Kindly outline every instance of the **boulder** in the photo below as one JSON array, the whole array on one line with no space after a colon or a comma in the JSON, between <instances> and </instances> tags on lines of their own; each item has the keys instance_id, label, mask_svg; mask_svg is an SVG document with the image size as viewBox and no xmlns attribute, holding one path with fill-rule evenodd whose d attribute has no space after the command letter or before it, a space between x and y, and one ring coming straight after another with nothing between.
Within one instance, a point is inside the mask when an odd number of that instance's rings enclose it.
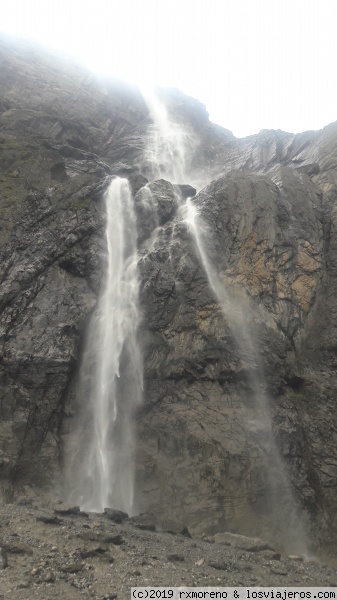
<instances>
[{"instance_id":1,"label":"boulder","mask_svg":"<svg viewBox=\"0 0 337 600\"><path fill-rule=\"evenodd\" d=\"M220 544L233 546L233 547L250 552L261 552L265 550L272 550L271 546L263 540L259 538L253 538L227 532L214 534L215 543Z\"/></svg>"},{"instance_id":2,"label":"boulder","mask_svg":"<svg viewBox=\"0 0 337 600\"><path fill-rule=\"evenodd\" d=\"M110 508L105 508L104 510L104 514L107 518L116 523L122 523L124 520L129 518L129 515L123 511L117 510Z\"/></svg>"}]
</instances>

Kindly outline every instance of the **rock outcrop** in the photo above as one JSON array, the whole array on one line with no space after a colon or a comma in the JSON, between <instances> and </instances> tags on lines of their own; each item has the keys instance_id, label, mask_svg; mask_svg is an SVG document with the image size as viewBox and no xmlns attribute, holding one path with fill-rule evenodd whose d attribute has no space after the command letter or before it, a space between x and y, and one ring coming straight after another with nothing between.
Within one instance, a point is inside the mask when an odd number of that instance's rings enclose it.
<instances>
[{"instance_id":1,"label":"rock outcrop","mask_svg":"<svg viewBox=\"0 0 337 600\"><path fill-rule=\"evenodd\" d=\"M257 408L252 401L252 374L257 373L268 402L275 444L292 492L293 502L307 515L308 527L320 545L332 546L337 536L336 504L337 464L335 453L337 434L335 399L337 390L336 363L337 334L336 267L337 223L337 124L331 124L321 131L295 134L267 130L237 141L230 132L210 123L204 105L173 89L160 92L176 121L193 132L195 148L191 161L191 181L180 181L180 188L163 179L148 183L146 147L151 119L139 90L120 82L98 80L80 68L44 54L41 50L3 38L0 42L0 129L1 277L0 317L1 369L0 410L0 490L7 499L31 486L50 487L59 482L64 450L73 431L76 382L90 316L100 291L105 254L103 193L113 175L128 176L133 189L139 229L142 323L140 335L144 358L144 403L137 417L137 507L174 520L179 516L192 533L229 531L265 537L272 528L282 535L282 520L275 519L262 437L252 425ZM244 309L254 343L243 353L215 292L210 285L194 239L184 217L184 200L196 192L190 185L206 183L193 200L205 225L205 249L220 282L230 291L231 301Z\"/></svg>"}]
</instances>

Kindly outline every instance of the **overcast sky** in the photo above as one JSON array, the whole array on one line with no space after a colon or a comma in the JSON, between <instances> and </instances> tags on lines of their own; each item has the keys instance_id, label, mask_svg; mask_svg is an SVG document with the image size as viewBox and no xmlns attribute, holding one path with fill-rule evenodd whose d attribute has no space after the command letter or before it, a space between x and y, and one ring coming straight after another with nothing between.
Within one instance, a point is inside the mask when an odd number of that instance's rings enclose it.
<instances>
[{"instance_id":1,"label":"overcast sky","mask_svg":"<svg viewBox=\"0 0 337 600\"><path fill-rule=\"evenodd\" d=\"M337 90L336 73L337 51L337 0L210 0L0 0L0 31L18 34L73 54L93 70L117 75L125 79L141 83L154 83L177 87L205 103L212 120L231 130L238 137L252 134L266 128L281 129L293 132L320 128L337 119Z\"/></svg>"}]
</instances>

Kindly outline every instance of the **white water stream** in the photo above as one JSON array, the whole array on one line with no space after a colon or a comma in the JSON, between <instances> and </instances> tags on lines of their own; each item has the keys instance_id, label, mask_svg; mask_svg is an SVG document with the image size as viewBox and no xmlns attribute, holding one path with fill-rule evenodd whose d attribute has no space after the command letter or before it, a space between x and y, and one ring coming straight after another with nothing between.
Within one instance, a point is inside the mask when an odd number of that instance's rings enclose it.
<instances>
[{"instance_id":1,"label":"white water stream","mask_svg":"<svg viewBox=\"0 0 337 600\"><path fill-rule=\"evenodd\" d=\"M74 459L70 472L73 482L72 500L78 502L83 510L101 512L106 506L120 509L129 513L133 512L134 461L134 442L133 417L135 409L141 401L142 385L142 363L137 338L137 331L140 319L138 304L139 283L137 269L137 239L136 220L130 188L127 179L115 178L111 183L105 195L107 259L104 290L90 324L86 350L83 358L79 384L79 399L83 408L73 453Z\"/></svg>"},{"instance_id":2,"label":"white water stream","mask_svg":"<svg viewBox=\"0 0 337 600\"><path fill-rule=\"evenodd\" d=\"M149 130L145 157L150 169L150 179L157 179L163 178L175 184L187 183L187 175L190 169L191 160L195 151L196 142L193 135L185 128L170 119L167 108L158 98L151 88L142 88L141 91L153 122Z\"/></svg>"},{"instance_id":3,"label":"white water stream","mask_svg":"<svg viewBox=\"0 0 337 600\"><path fill-rule=\"evenodd\" d=\"M270 410L270 400L266 394L262 363L256 339L256 333L252 326L253 316L247 305L229 294L223 281L212 264L206 250L206 239L212 238L212 232L208 231L191 199L188 199L185 206L181 206L180 211L194 238L198 252L210 286L214 293L228 322L241 360L246 366L254 408L253 415L244 425L259 445L266 477L265 486L268 494L265 507L269 524L277 530L285 545L302 554L306 554L305 523L297 508L291 485L275 441ZM153 120L153 125L150 131L148 150L148 158L153 166L154 176L167 179L174 183L190 183L193 176L190 170L191 158L196 149L191 135L169 117L167 109L152 92L147 91L144 97Z\"/></svg>"},{"instance_id":4,"label":"white water stream","mask_svg":"<svg viewBox=\"0 0 337 600\"><path fill-rule=\"evenodd\" d=\"M308 555L306 536L306 519L297 507L292 487L286 472L284 464L275 441L270 410L270 400L266 394L262 363L252 322L253 315L250 308L244 303L230 295L208 257L206 249L206 240L212 235L201 218L197 207L188 199L184 208L184 219L194 238L199 255L210 286L214 293L228 322L232 334L239 352L240 359L246 363L248 381L250 386L254 409L254 416L245 423L246 428L257 441L262 453L263 465L266 475L265 485L266 489L265 514L261 516L268 522L271 531L277 532L279 542L283 543L285 548L303 555Z\"/></svg>"}]
</instances>

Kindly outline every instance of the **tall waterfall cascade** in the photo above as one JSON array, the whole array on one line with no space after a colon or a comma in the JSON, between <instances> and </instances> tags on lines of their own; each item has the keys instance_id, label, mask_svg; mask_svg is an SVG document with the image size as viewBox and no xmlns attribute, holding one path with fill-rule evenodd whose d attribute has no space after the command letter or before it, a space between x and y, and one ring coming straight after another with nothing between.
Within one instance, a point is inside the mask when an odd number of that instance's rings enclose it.
<instances>
[{"instance_id":1,"label":"tall waterfall cascade","mask_svg":"<svg viewBox=\"0 0 337 600\"><path fill-rule=\"evenodd\" d=\"M132 196L127 179L114 178L105 195L107 260L105 268L104 288L90 324L86 348L81 365L78 396L81 415L72 453L70 472L72 483L71 499L87 511L102 512L105 507L113 507L133 514L134 497L134 432L133 428L134 412L142 398L142 361L137 339L137 332L140 320L138 301L139 284L137 268L137 229Z\"/></svg>"},{"instance_id":2,"label":"tall waterfall cascade","mask_svg":"<svg viewBox=\"0 0 337 600\"><path fill-rule=\"evenodd\" d=\"M208 231L192 199L187 199L185 206L180 206L180 214L191 233L210 287L214 293L227 320L241 360L248 366L249 381L254 409L254 416L244 425L252 438L256 440L262 457L263 469L266 474L265 486L267 490L266 509L268 520L277 524L279 540L283 538L284 544L293 550L305 554L307 550L305 531L306 527L305 516L301 515L295 500L295 496L284 465L275 441L270 410L270 401L265 391L265 384L262 361L259 352L256 333L254 329L252 315L245 303L233 298L227 290L223 280L218 274L207 254L205 240L212 236L212 232ZM155 175L176 182L189 184L189 166L187 158L193 151L190 147L191 139L183 128L169 117L166 107L154 95L148 93L145 98L153 120L153 125L150 132L148 156L152 159Z\"/></svg>"},{"instance_id":3,"label":"tall waterfall cascade","mask_svg":"<svg viewBox=\"0 0 337 600\"><path fill-rule=\"evenodd\" d=\"M226 287L213 266L207 254L205 241L211 234L200 216L198 208L188 199L184 208L184 215L185 221L194 239L201 262L209 283L229 324L230 329L239 353L240 359L245 361L249 368L249 381L254 409L254 418L247 421L244 425L248 433L257 440L263 456L263 466L266 473L265 485L267 492L264 517L273 523L274 528L278 533L278 537L289 550L303 554L307 554L306 527L306 516L302 514L297 505L292 487L286 472L284 464L275 441L270 410L270 401L265 390L265 383L262 363L254 329L251 310L247 305L234 298L227 292Z\"/></svg>"},{"instance_id":4,"label":"tall waterfall cascade","mask_svg":"<svg viewBox=\"0 0 337 600\"><path fill-rule=\"evenodd\" d=\"M114 178L105 195L106 217L106 245L107 251L104 286L90 323L86 348L83 357L79 380L78 403L81 413L78 430L71 451L70 479L72 492L69 497L87 511L101 512L107 506L134 514L134 414L142 399L142 359L137 337L140 321L136 215L129 185L126 179ZM253 417L243 425L255 449L259 448L265 479L263 485L268 490L266 502L267 519L278 523L278 533L293 551L306 553L305 524L296 506L295 497L284 464L275 442L270 411L270 401L266 392L261 358L249 303L238 301L226 287L225 278L219 276L208 255L205 240L212 236L200 216L198 206L190 198L185 203L180 199L177 218L189 230L209 285L218 301L229 327L241 361L247 365ZM167 109L152 91L143 94L152 120L149 130L145 159L152 179L165 179L173 183L190 184L191 162L193 139L184 128L172 120ZM151 211L156 211L156 202L146 185L141 191L142 199ZM158 225L149 241L148 252L153 251L160 243L160 229ZM173 242L175 224L172 229Z\"/></svg>"}]
</instances>

